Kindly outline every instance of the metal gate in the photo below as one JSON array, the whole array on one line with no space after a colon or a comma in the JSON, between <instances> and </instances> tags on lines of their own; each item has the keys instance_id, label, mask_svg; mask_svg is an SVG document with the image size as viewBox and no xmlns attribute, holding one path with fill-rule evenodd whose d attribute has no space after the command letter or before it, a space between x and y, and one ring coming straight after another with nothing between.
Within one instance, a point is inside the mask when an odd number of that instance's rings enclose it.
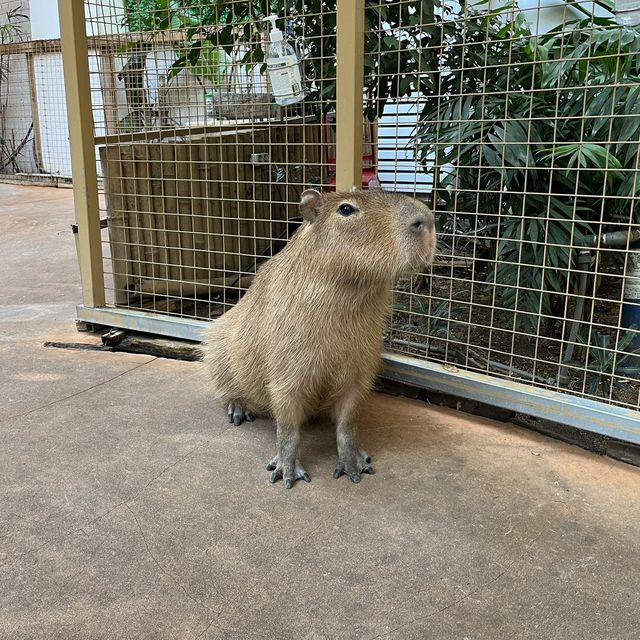
<instances>
[{"instance_id":1,"label":"metal gate","mask_svg":"<svg viewBox=\"0 0 640 640\"><path fill-rule=\"evenodd\" d=\"M640 143L640 34L630 13L617 16L607 3L541 2L525 7L399 0L230 2L134 0L59 0L84 300L77 313L81 321L197 340L204 326L238 300L258 267L282 247L296 227L296 204L304 188L339 189L384 187L432 199L441 243L432 270L397 282L386 341L383 376L640 443L640 225L638 220ZM275 103L263 67L268 15L274 11L298 58L305 99L285 107ZM96 121L106 133L96 137Z\"/></svg>"}]
</instances>

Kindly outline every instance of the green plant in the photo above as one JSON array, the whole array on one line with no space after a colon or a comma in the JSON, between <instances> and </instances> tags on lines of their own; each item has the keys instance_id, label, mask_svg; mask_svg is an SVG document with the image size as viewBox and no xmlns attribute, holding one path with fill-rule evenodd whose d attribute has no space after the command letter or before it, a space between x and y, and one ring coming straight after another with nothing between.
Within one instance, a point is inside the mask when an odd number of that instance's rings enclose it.
<instances>
[{"instance_id":1,"label":"green plant","mask_svg":"<svg viewBox=\"0 0 640 640\"><path fill-rule=\"evenodd\" d=\"M640 349L632 346L637 337L637 331L633 329L625 331L618 339L616 344L612 344L612 337L609 333L593 332L591 343L579 336L577 341L588 346L587 353L587 369L590 373L586 378L585 391L592 395L599 394L604 397L609 397L614 390L623 391L628 383L620 378L624 376L637 378L640 374Z\"/></svg>"},{"instance_id":2,"label":"green plant","mask_svg":"<svg viewBox=\"0 0 640 640\"><path fill-rule=\"evenodd\" d=\"M157 12L163 3L158 0L125 0L125 20L130 31L143 31L155 28Z\"/></svg>"},{"instance_id":3,"label":"green plant","mask_svg":"<svg viewBox=\"0 0 640 640\"><path fill-rule=\"evenodd\" d=\"M186 29L187 43L178 40L173 43L178 58L166 80L171 80L181 69L188 69L201 83L203 80L217 87L223 83L228 65L228 57L224 51L207 40L201 38L197 47L197 56L188 43L193 34L200 31L200 26L213 19L217 2L181 2L174 0L126 0L125 9L125 24L130 31L148 32L152 37L170 29ZM119 49L121 53L133 50L134 56L142 50L146 58L149 42L145 40L142 44L136 41L129 42Z\"/></svg>"},{"instance_id":4,"label":"green plant","mask_svg":"<svg viewBox=\"0 0 640 640\"><path fill-rule=\"evenodd\" d=\"M487 277L495 283L501 305L516 310L516 325L529 333L546 330L538 322L555 314L559 294L566 293L573 284L571 247L581 243L583 235L603 231L610 222L631 221L630 199L640 194L640 183L634 174L639 161L640 115L640 34L636 29L620 27L606 19L589 19L535 38L519 12L514 19L506 19L513 6L481 13L463 7L456 15L442 17L442 37L426 44L427 51L437 50L438 69L426 75L427 93L416 136L418 157L427 171L433 171L440 197L461 217L466 213L476 232L491 249L494 265Z\"/></svg>"},{"instance_id":5,"label":"green plant","mask_svg":"<svg viewBox=\"0 0 640 640\"><path fill-rule=\"evenodd\" d=\"M456 329L463 325L468 315L468 304L456 304L449 301L444 301L433 307L428 318L429 324L428 335L433 338L450 339L457 340Z\"/></svg>"}]
</instances>

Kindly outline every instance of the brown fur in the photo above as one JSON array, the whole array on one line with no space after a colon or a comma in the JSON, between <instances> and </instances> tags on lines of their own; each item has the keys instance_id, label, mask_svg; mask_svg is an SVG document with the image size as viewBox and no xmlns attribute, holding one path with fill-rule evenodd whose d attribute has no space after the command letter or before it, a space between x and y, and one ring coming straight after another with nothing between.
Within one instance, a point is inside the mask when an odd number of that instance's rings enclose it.
<instances>
[{"instance_id":1,"label":"brown fur","mask_svg":"<svg viewBox=\"0 0 640 640\"><path fill-rule=\"evenodd\" d=\"M362 471L373 473L368 455L357 447L356 418L361 401L369 392L379 367L383 332L388 311L393 280L401 273L414 271L431 261L435 245L433 216L425 205L404 195L378 191L363 191L322 195L312 190L304 192L300 208L306 220L284 250L260 268L245 297L208 329L202 351L216 393L225 404L232 404L244 411L276 417L278 454L267 468L273 469L272 482L282 477L287 488L298 478L309 479L298 459L300 427L312 415L328 412L336 419L339 465L335 476L345 473L356 483ZM339 206L349 203L358 210L347 216L339 214Z\"/></svg>"}]
</instances>

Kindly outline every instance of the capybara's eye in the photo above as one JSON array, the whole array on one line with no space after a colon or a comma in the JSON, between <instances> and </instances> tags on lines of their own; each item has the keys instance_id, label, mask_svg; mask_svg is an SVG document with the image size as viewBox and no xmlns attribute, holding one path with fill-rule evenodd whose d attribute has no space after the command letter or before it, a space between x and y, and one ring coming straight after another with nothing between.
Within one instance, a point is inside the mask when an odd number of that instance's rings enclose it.
<instances>
[{"instance_id":1,"label":"capybara's eye","mask_svg":"<svg viewBox=\"0 0 640 640\"><path fill-rule=\"evenodd\" d=\"M356 208L352 205L348 203L344 203L340 205L338 210L340 214L344 216L348 216L352 214L356 211Z\"/></svg>"}]
</instances>

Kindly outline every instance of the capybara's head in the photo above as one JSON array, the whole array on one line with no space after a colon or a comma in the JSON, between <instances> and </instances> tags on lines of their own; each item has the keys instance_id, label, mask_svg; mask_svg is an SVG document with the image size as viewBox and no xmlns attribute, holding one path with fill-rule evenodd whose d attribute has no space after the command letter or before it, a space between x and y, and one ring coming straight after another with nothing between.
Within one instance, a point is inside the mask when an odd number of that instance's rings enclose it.
<instances>
[{"instance_id":1,"label":"capybara's head","mask_svg":"<svg viewBox=\"0 0 640 640\"><path fill-rule=\"evenodd\" d=\"M368 279L389 280L401 274L420 270L432 262L436 244L436 238L433 214L427 205L407 195L373 189L338 193L321 193L312 189L302 192L300 209L306 223L299 231L300 241L306 242L316 258L327 264L335 264L336 271L348 276Z\"/></svg>"}]
</instances>

